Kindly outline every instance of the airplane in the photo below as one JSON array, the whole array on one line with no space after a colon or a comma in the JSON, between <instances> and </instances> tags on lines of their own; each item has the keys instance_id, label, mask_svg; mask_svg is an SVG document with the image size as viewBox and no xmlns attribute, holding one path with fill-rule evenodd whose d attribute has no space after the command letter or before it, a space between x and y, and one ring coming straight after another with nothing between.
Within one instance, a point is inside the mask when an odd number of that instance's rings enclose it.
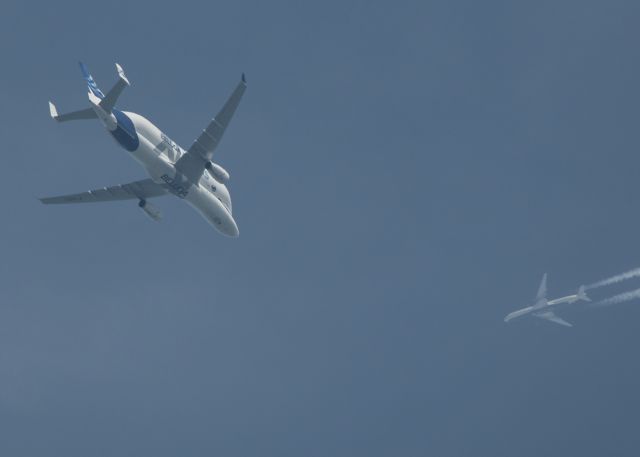
<instances>
[{"instance_id":1,"label":"airplane","mask_svg":"<svg viewBox=\"0 0 640 457\"><path fill-rule=\"evenodd\" d=\"M59 122L89 119L98 119L119 145L129 152L132 157L143 166L150 178L123 184L79 193L39 199L45 204L86 203L126 200L138 200L138 206L152 219L158 221L162 216L159 210L147 200L171 194L187 202L216 229L226 236L235 237L239 235L238 227L232 215L232 207L230 195L226 185L230 177L229 173L221 166L212 161L213 154L239 104L247 85L244 73L232 93L222 108L186 151L151 122L139 114L116 109L115 105L123 90L130 84L121 66L116 63L118 80L106 94L101 91L85 65L80 61L80 67L88 87L89 108L60 115L54 104L49 102L51 118Z\"/></svg>"},{"instance_id":2,"label":"airplane","mask_svg":"<svg viewBox=\"0 0 640 457\"><path fill-rule=\"evenodd\" d=\"M530 306L510 313L504 319L505 322L530 314L536 317L544 319L564 326L573 327L570 323L557 316L549 307L565 303L570 304L580 300L585 301L591 301L586 293L585 286L580 286L576 294L563 297L551 300L547 300L547 274L545 273L543 277L536 296L535 303Z\"/></svg>"}]
</instances>

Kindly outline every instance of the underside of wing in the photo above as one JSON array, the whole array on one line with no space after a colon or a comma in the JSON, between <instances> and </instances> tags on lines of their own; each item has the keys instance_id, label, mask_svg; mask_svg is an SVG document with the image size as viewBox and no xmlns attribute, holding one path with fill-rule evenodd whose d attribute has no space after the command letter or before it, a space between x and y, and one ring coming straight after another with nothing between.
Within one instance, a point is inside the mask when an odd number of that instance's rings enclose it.
<instances>
[{"instance_id":1,"label":"underside of wing","mask_svg":"<svg viewBox=\"0 0 640 457\"><path fill-rule=\"evenodd\" d=\"M240 102L246 88L246 81L243 73L242 78L231 95L228 99L223 107L195 141L189 149L189 152L196 152L206 160L210 160L216 147L221 139L235 112Z\"/></svg>"},{"instance_id":2,"label":"underside of wing","mask_svg":"<svg viewBox=\"0 0 640 457\"><path fill-rule=\"evenodd\" d=\"M161 185L156 183L150 179L146 179L125 184L114 186L73 194L43 198L40 199L43 204L58 204L81 203L88 203L127 200L138 199L143 201L149 198L163 196L169 192Z\"/></svg>"},{"instance_id":3,"label":"underside of wing","mask_svg":"<svg viewBox=\"0 0 640 457\"><path fill-rule=\"evenodd\" d=\"M561 325L569 327L572 327L572 324L571 324L559 317L551 311L546 311L548 312L534 314L536 315L535 316L555 323Z\"/></svg>"},{"instance_id":4,"label":"underside of wing","mask_svg":"<svg viewBox=\"0 0 640 457\"><path fill-rule=\"evenodd\" d=\"M241 80L236 87L222 108L203 131L190 147L186 154L181 157L176 164L177 170L191 181L196 181L203 173L207 163L211 161L214 151L219 143L237 108L246 89L246 80L243 73Z\"/></svg>"}]
</instances>

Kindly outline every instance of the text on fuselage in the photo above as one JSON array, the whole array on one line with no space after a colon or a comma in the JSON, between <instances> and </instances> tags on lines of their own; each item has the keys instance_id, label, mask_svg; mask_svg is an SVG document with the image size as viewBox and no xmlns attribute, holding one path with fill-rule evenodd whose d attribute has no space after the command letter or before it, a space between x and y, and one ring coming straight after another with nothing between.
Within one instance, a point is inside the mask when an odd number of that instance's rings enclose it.
<instances>
[{"instance_id":1,"label":"text on fuselage","mask_svg":"<svg viewBox=\"0 0 640 457\"><path fill-rule=\"evenodd\" d=\"M165 152L167 156L170 160L175 161L179 159L182 153L180 147L173 141L167 136L163 133L161 133L161 137L162 141L156 148L162 152Z\"/></svg>"},{"instance_id":2,"label":"text on fuselage","mask_svg":"<svg viewBox=\"0 0 640 457\"><path fill-rule=\"evenodd\" d=\"M167 175L168 174L162 174L161 178L167 185L169 191L180 198L185 198L188 194L188 190L184 186L180 184L180 181Z\"/></svg>"}]
</instances>

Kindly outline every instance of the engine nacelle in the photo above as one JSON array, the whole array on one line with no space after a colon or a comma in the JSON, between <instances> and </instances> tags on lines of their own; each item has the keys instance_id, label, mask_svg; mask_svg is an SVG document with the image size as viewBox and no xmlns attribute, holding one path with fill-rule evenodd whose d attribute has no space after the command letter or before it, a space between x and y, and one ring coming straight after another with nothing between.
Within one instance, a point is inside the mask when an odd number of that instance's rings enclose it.
<instances>
[{"instance_id":1,"label":"engine nacelle","mask_svg":"<svg viewBox=\"0 0 640 457\"><path fill-rule=\"evenodd\" d=\"M160 221L162 217L161 211L152 205L145 200L140 200L138 205L148 217L155 221Z\"/></svg>"},{"instance_id":2,"label":"engine nacelle","mask_svg":"<svg viewBox=\"0 0 640 457\"><path fill-rule=\"evenodd\" d=\"M216 180L222 183L227 182L230 178L229 173L223 168L219 165L212 162L207 162L205 167L212 175Z\"/></svg>"}]
</instances>

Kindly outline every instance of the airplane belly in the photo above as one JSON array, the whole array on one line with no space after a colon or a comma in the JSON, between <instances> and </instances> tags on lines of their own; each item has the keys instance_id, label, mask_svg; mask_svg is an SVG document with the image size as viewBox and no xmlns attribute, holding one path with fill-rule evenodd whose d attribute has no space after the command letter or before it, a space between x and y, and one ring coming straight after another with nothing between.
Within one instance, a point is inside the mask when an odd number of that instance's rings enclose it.
<instances>
[{"instance_id":1,"label":"airplane belly","mask_svg":"<svg viewBox=\"0 0 640 457\"><path fill-rule=\"evenodd\" d=\"M158 183L166 182L163 176L175 176L175 169L173 165L163 158L164 157L150 141L145 137L139 134L139 147L134 151L130 151L131 156L142 165L153 180Z\"/></svg>"},{"instance_id":2,"label":"airplane belly","mask_svg":"<svg viewBox=\"0 0 640 457\"><path fill-rule=\"evenodd\" d=\"M193 186L189 191L185 198L188 203L201 214L201 216L222 234L232 237L236 237L240 234L234 219L219 200L208 191L200 186Z\"/></svg>"}]
</instances>

